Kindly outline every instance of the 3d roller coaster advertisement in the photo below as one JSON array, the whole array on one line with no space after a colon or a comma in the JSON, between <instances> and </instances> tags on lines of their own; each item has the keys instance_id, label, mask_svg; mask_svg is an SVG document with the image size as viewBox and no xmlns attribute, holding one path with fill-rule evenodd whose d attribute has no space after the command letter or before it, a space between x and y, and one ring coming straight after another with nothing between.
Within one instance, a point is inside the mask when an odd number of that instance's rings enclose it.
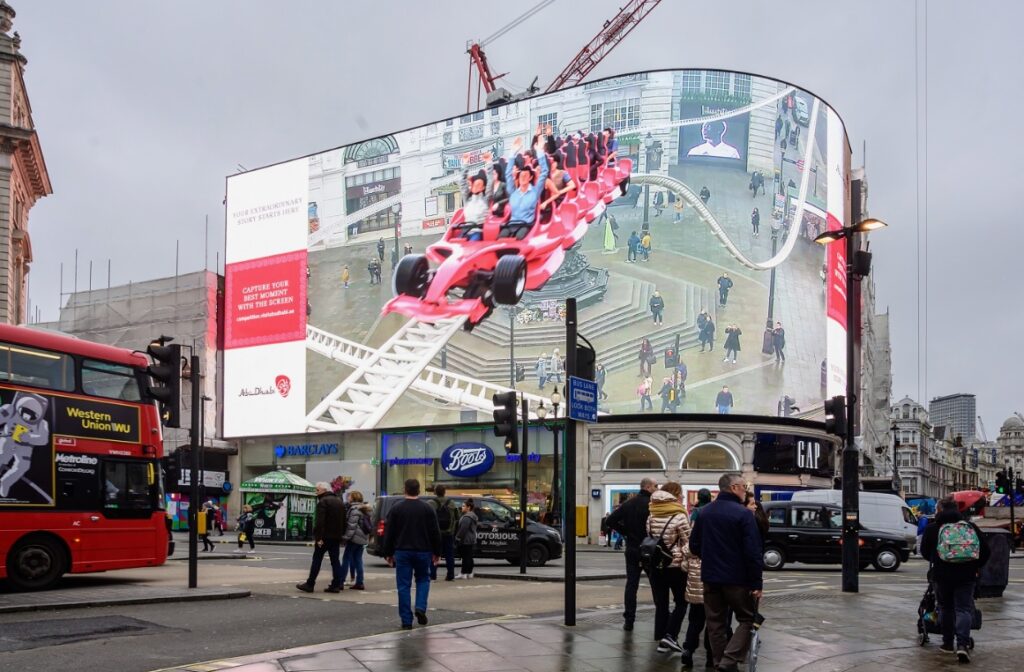
<instances>
[{"instance_id":1,"label":"3d roller coaster advertisement","mask_svg":"<svg viewBox=\"0 0 1024 672\"><path fill-rule=\"evenodd\" d=\"M815 406L844 386L845 287L835 279L844 262L838 252L811 242L819 232L845 223L850 147L838 115L815 96L783 82L746 74L708 70L676 70L638 73L604 79L227 177L224 432L230 437L416 426L489 419L493 393L516 387L537 406L558 389L564 397L564 306L567 296L578 299L581 332L597 347L600 413L792 413Z\"/></svg>"}]
</instances>

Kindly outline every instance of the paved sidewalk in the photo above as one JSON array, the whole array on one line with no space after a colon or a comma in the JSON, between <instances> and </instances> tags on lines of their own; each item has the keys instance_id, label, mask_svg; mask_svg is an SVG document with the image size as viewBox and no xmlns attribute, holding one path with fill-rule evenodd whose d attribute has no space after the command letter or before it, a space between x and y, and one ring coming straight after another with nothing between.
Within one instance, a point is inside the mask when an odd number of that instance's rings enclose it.
<instances>
[{"instance_id":1,"label":"paved sidewalk","mask_svg":"<svg viewBox=\"0 0 1024 672\"><path fill-rule=\"evenodd\" d=\"M0 613L9 613L106 606L234 599L248 597L252 594L249 590L234 588L211 588L203 587L192 589L182 587L150 586L128 583L122 585L106 583L95 587L74 586L39 592L0 593Z\"/></svg>"},{"instance_id":2,"label":"paved sidewalk","mask_svg":"<svg viewBox=\"0 0 1024 672\"><path fill-rule=\"evenodd\" d=\"M583 613L574 628L562 627L560 617L526 619L510 617L426 627L375 636L173 668L177 672L205 672L228 669L238 672L291 672L327 670L417 670L423 672L481 672L504 670L535 672L578 671L679 671L679 655L657 654L653 640L650 608L640 613L634 632L623 632L617 609ZM861 594L851 595L832 590L797 590L769 595L762 607L767 620L763 628L759 672L814 672L937 671L958 669L956 658L939 652L936 639L921 648L916 638L916 610L922 590L911 583L862 586ZM977 644L973 660L974 667L990 672L1019 671L1024 642L1018 635L1024 625L1024 606L1019 583L1013 583L1004 598L978 601L985 615L985 627L974 634ZM697 652L697 669L703 669L703 651Z\"/></svg>"}]
</instances>

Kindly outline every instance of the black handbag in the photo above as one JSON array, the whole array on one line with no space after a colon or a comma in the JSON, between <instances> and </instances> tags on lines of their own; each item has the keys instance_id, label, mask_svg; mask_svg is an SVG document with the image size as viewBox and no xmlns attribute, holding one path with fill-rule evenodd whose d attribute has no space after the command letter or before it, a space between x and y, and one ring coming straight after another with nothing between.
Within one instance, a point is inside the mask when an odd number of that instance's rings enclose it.
<instances>
[{"instance_id":1,"label":"black handbag","mask_svg":"<svg viewBox=\"0 0 1024 672\"><path fill-rule=\"evenodd\" d=\"M672 516L666 523L658 537L654 537L649 535L643 539L639 547L639 552L642 565L646 571L662 570L670 566L674 558L673 553L664 547L663 541L665 533L674 520L676 516Z\"/></svg>"}]
</instances>

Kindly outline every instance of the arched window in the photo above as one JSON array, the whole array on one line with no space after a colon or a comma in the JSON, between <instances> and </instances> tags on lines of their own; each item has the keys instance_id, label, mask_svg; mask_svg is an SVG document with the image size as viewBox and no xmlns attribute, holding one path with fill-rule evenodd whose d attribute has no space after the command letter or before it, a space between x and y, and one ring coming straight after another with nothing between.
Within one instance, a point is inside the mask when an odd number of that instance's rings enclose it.
<instances>
[{"instance_id":1,"label":"arched window","mask_svg":"<svg viewBox=\"0 0 1024 672\"><path fill-rule=\"evenodd\" d=\"M731 451L719 443L706 442L697 445L687 450L682 459L681 470L706 470L723 471L738 470L740 466Z\"/></svg>"},{"instance_id":2,"label":"arched window","mask_svg":"<svg viewBox=\"0 0 1024 672\"><path fill-rule=\"evenodd\" d=\"M345 151L344 160L345 163L354 162L364 162L381 157L385 157L398 151L398 146L396 141L393 136L383 136L354 145L348 146Z\"/></svg>"},{"instance_id":3,"label":"arched window","mask_svg":"<svg viewBox=\"0 0 1024 672\"><path fill-rule=\"evenodd\" d=\"M615 449L606 459L603 468L607 470L665 471L666 467L664 460L660 453L651 446L640 443L627 443Z\"/></svg>"}]
</instances>

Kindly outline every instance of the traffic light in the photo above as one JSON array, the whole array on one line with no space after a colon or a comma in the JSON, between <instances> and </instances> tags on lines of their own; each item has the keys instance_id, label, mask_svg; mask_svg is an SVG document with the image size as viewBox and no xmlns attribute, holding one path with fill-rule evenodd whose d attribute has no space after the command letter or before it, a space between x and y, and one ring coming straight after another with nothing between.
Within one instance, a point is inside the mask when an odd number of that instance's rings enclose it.
<instances>
[{"instance_id":1,"label":"traffic light","mask_svg":"<svg viewBox=\"0 0 1024 672\"><path fill-rule=\"evenodd\" d=\"M666 369L674 369L678 364L679 360L678 353L672 348L667 348L664 353L664 363Z\"/></svg>"},{"instance_id":2,"label":"traffic light","mask_svg":"<svg viewBox=\"0 0 1024 672\"><path fill-rule=\"evenodd\" d=\"M515 391L508 391L493 394L492 401L494 406L493 415L495 436L506 438L506 449L508 454L518 454L518 433L517 429L518 409L518 397Z\"/></svg>"},{"instance_id":3,"label":"traffic light","mask_svg":"<svg viewBox=\"0 0 1024 672\"><path fill-rule=\"evenodd\" d=\"M1005 472L999 470L996 474L995 483L995 492L998 494L1007 494L1009 487L1009 482Z\"/></svg>"},{"instance_id":4,"label":"traffic light","mask_svg":"<svg viewBox=\"0 0 1024 672\"><path fill-rule=\"evenodd\" d=\"M594 350L589 347L582 345L578 345L576 351L576 377L586 380L594 381L596 374L596 354Z\"/></svg>"},{"instance_id":5,"label":"traffic light","mask_svg":"<svg viewBox=\"0 0 1024 672\"><path fill-rule=\"evenodd\" d=\"M148 345L147 352L155 362L146 369L155 384L147 386L148 396L160 403L162 420L165 427L180 428L181 362L182 362L181 345L167 343L174 339L165 336L161 336Z\"/></svg>"},{"instance_id":6,"label":"traffic light","mask_svg":"<svg viewBox=\"0 0 1024 672\"><path fill-rule=\"evenodd\" d=\"M846 436L846 401L844 396L839 395L825 401L824 405L826 432L842 437Z\"/></svg>"},{"instance_id":7,"label":"traffic light","mask_svg":"<svg viewBox=\"0 0 1024 672\"><path fill-rule=\"evenodd\" d=\"M782 417L789 417L795 413L800 412L800 408L795 404L795 399L787 395L784 395L778 405L778 414Z\"/></svg>"},{"instance_id":8,"label":"traffic light","mask_svg":"<svg viewBox=\"0 0 1024 672\"><path fill-rule=\"evenodd\" d=\"M515 369L515 378L516 382L521 382L525 380L526 376L526 369L525 365L520 364L516 364Z\"/></svg>"}]
</instances>

